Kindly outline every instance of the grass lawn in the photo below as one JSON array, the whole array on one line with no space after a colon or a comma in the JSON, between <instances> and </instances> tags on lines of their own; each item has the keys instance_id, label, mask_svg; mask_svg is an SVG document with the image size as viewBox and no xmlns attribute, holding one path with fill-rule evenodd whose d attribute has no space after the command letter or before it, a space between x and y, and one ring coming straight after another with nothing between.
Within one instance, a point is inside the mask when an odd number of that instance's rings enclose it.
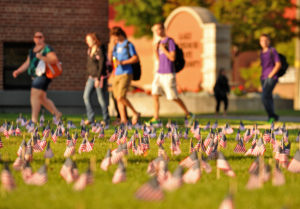
<instances>
[{"instance_id":1,"label":"grass lawn","mask_svg":"<svg viewBox=\"0 0 300 209\"><path fill-rule=\"evenodd\" d=\"M80 136L76 145L76 162L80 172L86 171L90 157L95 156L97 160L97 168L94 174L94 183L81 192L73 192L73 184L68 185L60 176L59 172L65 160L63 156L66 146L66 137L59 137L56 144L51 143L51 147L55 155L50 161L48 169L48 182L42 187L27 185L23 182L20 172L14 171L11 166L17 156L16 152L23 137L11 137L7 139L1 135L4 146L0 151L3 158L10 162L10 167L17 184L17 189L10 193L0 192L0 208L11 208L15 209L22 208L47 208L51 209L62 208L88 209L99 208L132 209L136 208L147 209L164 208L181 209L185 208L194 209L198 208L217 209L224 198L228 193L229 185L233 182L237 182L237 191L234 198L235 208L240 209L264 208L280 209L284 206L290 209L295 208L300 208L300 174L294 174L284 170L286 185L279 187L275 187L268 181L262 189L249 191L244 188L249 178L248 169L256 157L245 157L241 154L232 153L236 144L235 139L236 131L227 137L227 149L221 149L237 176L233 179L221 173L220 179L216 180L216 161L208 161L214 170L209 174L203 172L200 180L194 185L185 185L173 192L165 192L165 200L158 202L148 202L136 200L134 194L141 185L148 181L149 177L146 172L148 163L157 157L157 150L156 139L150 141L150 151L146 157L136 156L130 150L127 159L127 178L126 182L115 185L110 182L118 165L112 165L106 173L100 169L100 162L104 157L108 148L116 148L118 144L107 142L114 130L113 126L110 129L105 131L105 139L96 139L94 150L89 153L78 154L78 148L82 140ZM189 140L181 139L181 146L182 154L173 158L170 153L170 139L166 139L164 146L170 158L169 165L169 170L174 171L180 160L189 155ZM34 153L34 159L31 164L34 172L44 163L43 153ZM295 141L298 130L289 130L289 138L291 142L291 158L294 154L298 145ZM67 116L67 120L71 120L76 124L77 129L71 129L71 133L80 131L81 116ZM15 121L17 114L0 114L0 122L6 121ZM240 121L221 119L218 126L224 126L226 121L233 125L238 125ZM265 162L272 156L270 145L266 145ZM256 123L260 125L267 125L263 121L243 121L245 125L252 125ZM179 130L184 130L182 118L173 118L180 126ZM202 116L199 121L202 126L209 121ZM202 137L206 137L208 131L202 131ZM128 136L132 136L134 130L130 130ZM26 141L30 138L30 134L26 134ZM246 146L247 150L252 145L248 143ZM281 140L281 135L276 137ZM291 124L287 122L287 128ZM93 136L91 132L89 139Z\"/></svg>"}]
</instances>

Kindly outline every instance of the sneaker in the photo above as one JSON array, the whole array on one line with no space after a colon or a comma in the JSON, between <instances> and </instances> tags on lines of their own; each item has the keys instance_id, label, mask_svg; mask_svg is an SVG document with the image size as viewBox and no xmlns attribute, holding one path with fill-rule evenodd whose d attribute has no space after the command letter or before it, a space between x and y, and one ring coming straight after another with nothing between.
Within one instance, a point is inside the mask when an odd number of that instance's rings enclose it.
<instances>
[{"instance_id":1,"label":"sneaker","mask_svg":"<svg viewBox=\"0 0 300 209\"><path fill-rule=\"evenodd\" d=\"M268 123L272 124L275 120L275 118L274 117L270 117L268 121Z\"/></svg>"},{"instance_id":2,"label":"sneaker","mask_svg":"<svg viewBox=\"0 0 300 209\"><path fill-rule=\"evenodd\" d=\"M160 123L160 120L158 119L153 118L151 119L145 123L145 124L149 126L152 125L156 125Z\"/></svg>"}]
</instances>

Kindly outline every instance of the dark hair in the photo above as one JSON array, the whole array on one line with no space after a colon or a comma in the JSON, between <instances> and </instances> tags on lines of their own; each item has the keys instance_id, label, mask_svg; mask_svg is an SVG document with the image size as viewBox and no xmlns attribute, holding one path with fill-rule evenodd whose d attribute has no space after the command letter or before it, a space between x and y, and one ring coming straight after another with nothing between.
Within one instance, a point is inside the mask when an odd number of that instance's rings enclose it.
<instances>
[{"instance_id":1,"label":"dark hair","mask_svg":"<svg viewBox=\"0 0 300 209\"><path fill-rule=\"evenodd\" d=\"M163 29L165 29L164 23L162 22L157 22L159 23L155 23L154 26L157 25L161 27Z\"/></svg>"},{"instance_id":2,"label":"dark hair","mask_svg":"<svg viewBox=\"0 0 300 209\"><path fill-rule=\"evenodd\" d=\"M95 33L89 33L85 36L88 37L89 36L90 37L94 40L92 41L95 41L95 44L99 47L101 44L101 42L98 35Z\"/></svg>"},{"instance_id":3,"label":"dark hair","mask_svg":"<svg viewBox=\"0 0 300 209\"><path fill-rule=\"evenodd\" d=\"M264 33L259 36L261 37L265 37L269 39L270 40L271 40L270 36L268 34Z\"/></svg>"},{"instance_id":4,"label":"dark hair","mask_svg":"<svg viewBox=\"0 0 300 209\"><path fill-rule=\"evenodd\" d=\"M111 37L112 35L117 36L122 36L126 38L127 40L127 36L125 32L121 27L116 26L112 28L110 32Z\"/></svg>"}]
</instances>

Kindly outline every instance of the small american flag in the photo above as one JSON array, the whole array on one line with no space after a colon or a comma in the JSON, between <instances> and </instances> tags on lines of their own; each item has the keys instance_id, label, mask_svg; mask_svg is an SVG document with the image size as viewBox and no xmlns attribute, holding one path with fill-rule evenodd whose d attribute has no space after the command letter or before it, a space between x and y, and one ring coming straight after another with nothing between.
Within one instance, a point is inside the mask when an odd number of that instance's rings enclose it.
<instances>
[{"instance_id":1,"label":"small american flag","mask_svg":"<svg viewBox=\"0 0 300 209\"><path fill-rule=\"evenodd\" d=\"M122 145L119 145L117 149L113 150L111 154L112 154L111 161L112 164L115 164L119 162L125 154L123 149ZM126 147L127 149L127 144Z\"/></svg>"},{"instance_id":2,"label":"small american flag","mask_svg":"<svg viewBox=\"0 0 300 209\"><path fill-rule=\"evenodd\" d=\"M80 155L82 152L86 152L86 146L87 140L88 139L84 138L80 146L78 151Z\"/></svg>"},{"instance_id":3,"label":"small american flag","mask_svg":"<svg viewBox=\"0 0 300 209\"><path fill-rule=\"evenodd\" d=\"M45 184L47 181L47 166L45 165L43 165L37 172L33 174L31 178L28 179L27 183L29 184L41 186Z\"/></svg>"},{"instance_id":4,"label":"small american flag","mask_svg":"<svg viewBox=\"0 0 300 209\"><path fill-rule=\"evenodd\" d=\"M279 166L276 162L276 165L274 169L273 168L273 172L272 185L275 186L280 186L285 184L285 177L280 168L279 167Z\"/></svg>"},{"instance_id":5,"label":"small american flag","mask_svg":"<svg viewBox=\"0 0 300 209\"><path fill-rule=\"evenodd\" d=\"M75 154L75 147L72 140L70 140L72 141L68 144L64 153L64 157L68 157L67 158Z\"/></svg>"},{"instance_id":6,"label":"small american flag","mask_svg":"<svg viewBox=\"0 0 300 209\"><path fill-rule=\"evenodd\" d=\"M200 161L198 160L197 159L191 168L189 168L189 169L183 176L183 181L186 183L190 184L194 184L199 180L201 176Z\"/></svg>"},{"instance_id":7,"label":"small american flag","mask_svg":"<svg viewBox=\"0 0 300 209\"><path fill-rule=\"evenodd\" d=\"M54 157L54 154L50 146L50 140L47 145L47 146L46 150L44 154L44 158L49 159Z\"/></svg>"},{"instance_id":8,"label":"small american flag","mask_svg":"<svg viewBox=\"0 0 300 209\"><path fill-rule=\"evenodd\" d=\"M226 160L224 156L221 152L218 152L217 167L218 168L224 171L225 174L231 177L235 177L235 173L234 172L231 168L229 164Z\"/></svg>"},{"instance_id":9,"label":"small american flag","mask_svg":"<svg viewBox=\"0 0 300 209\"><path fill-rule=\"evenodd\" d=\"M109 166L111 165L111 151L109 148L108 150L105 157L104 158L101 163L100 168L105 171L107 171Z\"/></svg>"},{"instance_id":10,"label":"small american flag","mask_svg":"<svg viewBox=\"0 0 300 209\"><path fill-rule=\"evenodd\" d=\"M240 121L239 129L240 131L244 131L245 129L245 127L242 121Z\"/></svg>"},{"instance_id":11,"label":"small american flag","mask_svg":"<svg viewBox=\"0 0 300 209\"><path fill-rule=\"evenodd\" d=\"M21 172L22 176L23 179L25 183L31 178L33 174L31 166L29 161L26 161L26 162L23 167Z\"/></svg>"},{"instance_id":12,"label":"small american flag","mask_svg":"<svg viewBox=\"0 0 300 209\"><path fill-rule=\"evenodd\" d=\"M2 187L7 191L11 191L16 188L15 180L14 179L11 173L7 164L5 164L3 169L1 173L1 177Z\"/></svg>"},{"instance_id":13,"label":"small american flag","mask_svg":"<svg viewBox=\"0 0 300 209\"><path fill-rule=\"evenodd\" d=\"M73 176L72 170L73 166L73 163L71 159L69 158L67 158L62 167L60 171L60 174L63 179L68 183L70 183L74 181L75 180Z\"/></svg>"},{"instance_id":14,"label":"small american flag","mask_svg":"<svg viewBox=\"0 0 300 209\"><path fill-rule=\"evenodd\" d=\"M124 164L122 160L120 160L119 163L119 165L117 169L114 174L113 178L112 179L112 183L116 184L119 183L120 183L126 180L126 169Z\"/></svg>"},{"instance_id":15,"label":"small american flag","mask_svg":"<svg viewBox=\"0 0 300 209\"><path fill-rule=\"evenodd\" d=\"M201 163L200 163L202 170L203 168L206 173L211 173L212 169L211 167L204 157L203 155L201 158Z\"/></svg>"},{"instance_id":16,"label":"small american flag","mask_svg":"<svg viewBox=\"0 0 300 209\"><path fill-rule=\"evenodd\" d=\"M245 153L246 151L243 141L243 138L241 138L238 142L235 148L234 147L234 152L237 153Z\"/></svg>"},{"instance_id":17,"label":"small american flag","mask_svg":"<svg viewBox=\"0 0 300 209\"><path fill-rule=\"evenodd\" d=\"M220 140L220 146L224 148L226 148L227 143L227 139L225 135L226 134L222 134L222 136Z\"/></svg>"},{"instance_id":18,"label":"small american flag","mask_svg":"<svg viewBox=\"0 0 300 209\"><path fill-rule=\"evenodd\" d=\"M262 138L259 138L259 139L252 153L254 156L264 155L264 153L266 149Z\"/></svg>"},{"instance_id":19,"label":"small american flag","mask_svg":"<svg viewBox=\"0 0 300 209\"><path fill-rule=\"evenodd\" d=\"M233 196L229 194L222 202L219 207L219 209L232 209L236 208L234 206L233 200Z\"/></svg>"},{"instance_id":20,"label":"small american flag","mask_svg":"<svg viewBox=\"0 0 300 209\"><path fill-rule=\"evenodd\" d=\"M24 162L21 156L18 156L14 162L13 164L13 168L18 171L22 169L21 168L23 167Z\"/></svg>"},{"instance_id":21,"label":"small american flag","mask_svg":"<svg viewBox=\"0 0 300 209\"><path fill-rule=\"evenodd\" d=\"M243 138L245 143L247 143L252 137L252 135L250 129L247 129L245 133L244 134L244 138Z\"/></svg>"},{"instance_id":22,"label":"small american flag","mask_svg":"<svg viewBox=\"0 0 300 209\"><path fill-rule=\"evenodd\" d=\"M207 156L209 156L212 152L214 149L214 142L212 139L207 147L206 152Z\"/></svg>"},{"instance_id":23,"label":"small american flag","mask_svg":"<svg viewBox=\"0 0 300 209\"><path fill-rule=\"evenodd\" d=\"M90 141L87 140L86 145L86 152L91 152L93 149L95 138L95 137Z\"/></svg>"},{"instance_id":24,"label":"small american flag","mask_svg":"<svg viewBox=\"0 0 300 209\"><path fill-rule=\"evenodd\" d=\"M110 137L109 141L112 142L116 141L118 138L118 131L116 127L115 130L111 137Z\"/></svg>"},{"instance_id":25,"label":"small american flag","mask_svg":"<svg viewBox=\"0 0 300 209\"><path fill-rule=\"evenodd\" d=\"M245 156L253 155L253 150L255 149L256 145L257 144L254 144L250 147L252 148L249 148L245 154Z\"/></svg>"},{"instance_id":26,"label":"small american flag","mask_svg":"<svg viewBox=\"0 0 300 209\"><path fill-rule=\"evenodd\" d=\"M76 191L81 191L88 185L92 183L93 183L94 179L93 178L93 174L90 168L90 166L87 171L79 176L79 177L75 183L73 189Z\"/></svg>"},{"instance_id":27,"label":"small american flag","mask_svg":"<svg viewBox=\"0 0 300 209\"><path fill-rule=\"evenodd\" d=\"M194 151L194 152L189 155L189 156L182 160L179 164L180 165L183 167L188 168L192 167L197 160L198 160L198 156L196 151Z\"/></svg>"},{"instance_id":28,"label":"small american flag","mask_svg":"<svg viewBox=\"0 0 300 209\"><path fill-rule=\"evenodd\" d=\"M250 190L257 189L262 187L262 182L260 180L258 172L259 169L256 169L258 170L254 173L250 174L250 176L246 186L247 189Z\"/></svg>"},{"instance_id":29,"label":"small american flag","mask_svg":"<svg viewBox=\"0 0 300 209\"><path fill-rule=\"evenodd\" d=\"M33 155L33 153L31 145L29 146L27 145L25 152L25 156L24 157L26 161L32 161Z\"/></svg>"},{"instance_id":30,"label":"small american flag","mask_svg":"<svg viewBox=\"0 0 300 209\"><path fill-rule=\"evenodd\" d=\"M181 186L183 182L182 178L183 174L183 167L179 165L174 172L173 175L166 179L162 184L162 188L165 190L169 191L173 191L177 189Z\"/></svg>"},{"instance_id":31,"label":"small american flag","mask_svg":"<svg viewBox=\"0 0 300 209\"><path fill-rule=\"evenodd\" d=\"M0 148L3 148L3 143L1 139L1 136L0 138Z\"/></svg>"},{"instance_id":32,"label":"small american flag","mask_svg":"<svg viewBox=\"0 0 300 209\"><path fill-rule=\"evenodd\" d=\"M233 130L227 122L224 129L224 133L227 134L232 134L233 132Z\"/></svg>"},{"instance_id":33,"label":"small american flag","mask_svg":"<svg viewBox=\"0 0 300 209\"><path fill-rule=\"evenodd\" d=\"M159 135L156 142L158 146L164 143L164 135L163 130L162 130Z\"/></svg>"},{"instance_id":34,"label":"small american flag","mask_svg":"<svg viewBox=\"0 0 300 209\"><path fill-rule=\"evenodd\" d=\"M20 156L22 154L22 150L25 145L26 147L26 141L23 139L21 143L17 152L17 155Z\"/></svg>"},{"instance_id":35,"label":"small american flag","mask_svg":"<svg viewBox=\"0 0 300 209\"><path fill-rule=\"evenodd\" d=\"M293 159L291 161L288 166L288 171L292 172L293 173L300 173L300 150L297 150L295 154Z\"/></svg>"},{"instance_id":36,"label":"small american flag","mask_svg":"<svg viewBox=\"0 0 300 209\"><path fill-rule=\"evenodd\" d=\"M58 129L56 129L51 138L54 143L56 143L57 139Z\"/></svg>"},{"instance_id":37,"label":"small american flag","mask_svg":"<svg viewBox=\"0 0 300 209\"><path fill-rule=\"evenodd\" d=\"M39 146L41 147L42 151L44 150L47 145L47 141L46 138L48 138L44 136L42 140L39 142Z\"/></svg>"},{"instance_id":38,"label":"small american flag","mask_svg":"<svg viewBox=\"0 0 300 209\"><path fill-rule=\"evenodd\" d=\"M146 184L142 185L135 194L135 197L138 199L148 201L158 201L163 199L164 198L164 194L161 188L157 179L157 177L153 177L153 178L149 180Z\"/></svg>"},{"instance_id":39,"label":"small american flag","mask_svg":"<svg viewBox=\"0 0 300 209\"><path fill-rule=\"evenodd\" d=\"M15 133L16 136L20 136L22 134L21 130L17 124L16 128Z\"/></svg>"}]
</instances>

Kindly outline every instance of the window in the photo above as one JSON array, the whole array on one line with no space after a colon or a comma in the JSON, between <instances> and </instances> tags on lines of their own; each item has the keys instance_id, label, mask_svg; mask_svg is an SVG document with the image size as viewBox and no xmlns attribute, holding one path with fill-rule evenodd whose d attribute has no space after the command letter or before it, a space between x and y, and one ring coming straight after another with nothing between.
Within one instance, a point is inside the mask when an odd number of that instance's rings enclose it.
<instances>
[{"instance_id":1,"label":"window","mask_svg":"<svg viewBox=\"0 0 300 209\"><path fill-rule=\"evenodd\" d=\"M29 49L33 47L34 45L33 43L23 42L4 42L3 45L4 64L3 69L3 74L4 90L21 89L30 89L31 83L31 79L29 75L25 72L21 74L15 79L13 78L12 74L14 70L15 70L22 65L25 61L28 55Z\"/></svg>"}]
</instances>

